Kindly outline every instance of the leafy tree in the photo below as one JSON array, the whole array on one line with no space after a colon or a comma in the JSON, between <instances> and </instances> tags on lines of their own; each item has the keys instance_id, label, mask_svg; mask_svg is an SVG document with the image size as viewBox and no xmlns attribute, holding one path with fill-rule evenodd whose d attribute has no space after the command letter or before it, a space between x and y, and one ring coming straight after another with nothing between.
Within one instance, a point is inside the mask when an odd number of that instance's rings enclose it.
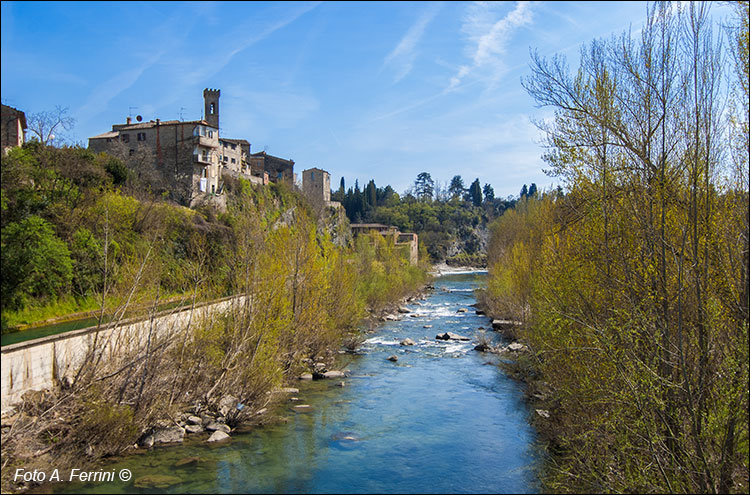
<instances>
[{"instance_id":1,"label":"leafy tree","mask_svg":"<svg viewBox=\"0 0 750 495\"><path fill-rule=\"evenodd\" d=\"M69 251L66 244L55 235L51 224L38 216L30 216L17 223L11 223L2 229L2 248L1 252L2 266L2 308L19 309L27 297L56 297L68 289L72 279L72 265Z\"/></svg>"}]
</instances>

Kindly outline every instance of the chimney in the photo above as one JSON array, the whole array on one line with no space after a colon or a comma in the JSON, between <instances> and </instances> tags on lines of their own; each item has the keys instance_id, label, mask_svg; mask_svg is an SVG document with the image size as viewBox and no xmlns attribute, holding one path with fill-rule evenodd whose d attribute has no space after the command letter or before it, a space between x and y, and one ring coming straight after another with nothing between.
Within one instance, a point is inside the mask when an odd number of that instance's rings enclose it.
<instances>
[{"instance_id":1,"label":"chimney","mask_svg":"<svg viewBox=\"0 0 750 495\"><path fill-rule=\"evenodd\" d=\"M126 119L126 124L129 125L131 124L131 118L129 115Z\"/></svg>"}]
</instances>

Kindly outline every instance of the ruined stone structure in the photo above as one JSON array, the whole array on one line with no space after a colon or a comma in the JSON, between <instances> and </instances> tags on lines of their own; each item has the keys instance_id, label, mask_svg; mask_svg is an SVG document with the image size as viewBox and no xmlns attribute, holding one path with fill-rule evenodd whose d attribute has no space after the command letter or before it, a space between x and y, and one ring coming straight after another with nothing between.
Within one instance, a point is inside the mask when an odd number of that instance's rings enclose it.
<instances>
[{"instance_id":1,"label":"ruined stone structure","mask_svg":"<svg viewBox=\"0 0 750 495\"><path fill-rule=\"evenodd\" d=\"M383 224L373 223L368 224L351 224L351 228L354 235L365 234L372 232L376 232L387 238L392 238L395 246L403 248L408 259L411 265L417 265L418 261L418 235L414 233L402 233L398 231L397 227Z\"/></svg>"},{"instance_id":2,"label":"ruined stone structure","mask_svg":"<svg viewBox=\"0 0 750 495\"><path fill-rule=\"evenodd\" d=\"M268 178L272 182L285 182L292 186L295 182L294 165L294 160L288 160L274 156L263 151L257 153L251 154L249 158L252 174L257 176L258 174L267 173Z\"/></svg>"},{"instance_id":3,"label":"ruined stone structure","mask_svg":"<svg viewBox=\"0 0 750 495\"><path fill-rule=\"evenodd\" d=\"M25 141L24 136L24 132L27 127L25 113L12 107L2 104L0 128L0 140L3 153L6 153L9 148L23 145Z\"/></svg>"}]
</instances>

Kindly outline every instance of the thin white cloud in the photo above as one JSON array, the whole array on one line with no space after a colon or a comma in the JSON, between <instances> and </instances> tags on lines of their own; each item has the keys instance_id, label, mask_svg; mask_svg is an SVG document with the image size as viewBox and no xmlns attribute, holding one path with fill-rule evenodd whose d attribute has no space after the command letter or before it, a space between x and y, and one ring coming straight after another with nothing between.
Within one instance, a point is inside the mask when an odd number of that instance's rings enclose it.
<instances>
[{"instance_id":1,"label":"thin white cloud","mask_svg":"<svg viewBox=\"0 0 750 495\"><path fill-rule=\"evenodd\" d=\"M187 86L189 87L216 74L227 65L236 55L297 20L297 19L318 6L321 2L316 2L307 5L276 21L266 25L265 29L259 30L255 29L258 24L256 18L232 32L231 40L241 40L231 49L224 48L217 51L216 56L196 70L186 75L185 80Z\"/></svg>"},{"instance_id":2,"label":"thin white cloud","mask_svg":"<svg viewBox=\"0 0 750 495\"><path fill-rule=\"evenodd\" d=\"M504 72L505 65L502 57L505 53L512 34L519 28L530 24L533 18L533 14L530 3L525 1L518 1L513 10L503 17L499 18L504 4L485 2L475 2L468 7L463 20L462 31L468 40L467 53L471 62L460 66L457 72L451 79L449 89L453 89L459 86L464 78L477 71L488 72L490 82L497 81Z\"/></svg>"},{"instance_id":3,"label":"thin white cloud","mask_svg":"<svg viewBox=\"0 0 750 495\"><path fill-rule=\"evenodd\" d=\"M434 4L420 15L415 23L410 27L397 45L385 58L382 65L381 70L386 67L395 69L394 83L398 82L411 72L417 53L416 48L424 33L426 28L436 15L443 4Z\"/></svg>"},{"instance_id":4,"label":"thin white cloud","mask_svg":"<svg viewBox=\"0 0 750 495\"><path fill-rule=\"evenodd\" d=\"M144 72L155 64L163 55L164 51L159 51L152 55L142 64L138 67L130 69L116 75L98 86L92 93L85 104L79 109L77 113L83 121L104 110L112 99L135 84Z\"/></svg>"}]
</instances>

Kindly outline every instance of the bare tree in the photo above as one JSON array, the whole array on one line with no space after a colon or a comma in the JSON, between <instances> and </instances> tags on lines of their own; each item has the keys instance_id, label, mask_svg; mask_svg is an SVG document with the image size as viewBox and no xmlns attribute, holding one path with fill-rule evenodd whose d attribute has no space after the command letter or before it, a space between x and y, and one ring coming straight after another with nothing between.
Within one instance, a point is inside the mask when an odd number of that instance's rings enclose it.
<instances>
[{"instance_id":1,"label":"bare tree","mask_svg":"<svg viewBox=\"0 0 750 495\"><path fill-rule=\"evenodd\" d=\"M30 135L31 139L36 140L45 145L51 144L53 142L62 143L66 141L67 137L60 131L70 131L73 127L75 123L75 119L68 115L68 108L57 106L51 111L45 111L29 114L27 117L27 131Z\"/></svg>"}]
</instances>

